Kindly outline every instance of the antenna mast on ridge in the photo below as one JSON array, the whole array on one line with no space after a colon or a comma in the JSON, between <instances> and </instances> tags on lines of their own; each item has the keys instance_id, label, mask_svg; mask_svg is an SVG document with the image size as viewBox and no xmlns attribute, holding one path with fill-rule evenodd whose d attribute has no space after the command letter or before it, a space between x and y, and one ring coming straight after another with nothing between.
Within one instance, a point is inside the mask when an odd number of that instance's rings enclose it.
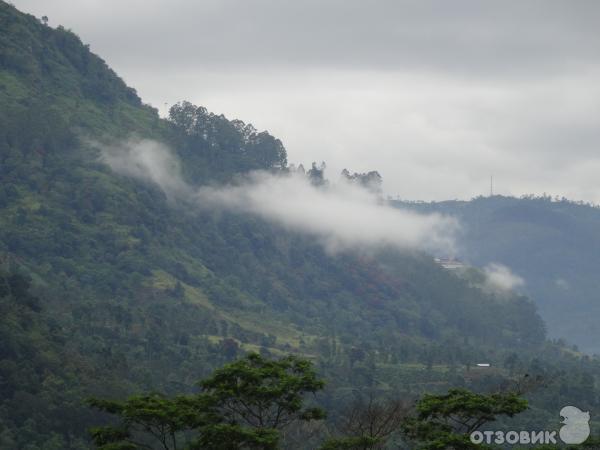
<instances>
[{"instance_id":1,"label":"antenna mast on ridge","mask_svg":"<svg viewBox=\"0 0 600 450\"><path fill-rule=\"evenodd\" d=\"M494 196L493 195L493 175L491 175L490 178L490 197Z\"/></svg>"}]
</instances>

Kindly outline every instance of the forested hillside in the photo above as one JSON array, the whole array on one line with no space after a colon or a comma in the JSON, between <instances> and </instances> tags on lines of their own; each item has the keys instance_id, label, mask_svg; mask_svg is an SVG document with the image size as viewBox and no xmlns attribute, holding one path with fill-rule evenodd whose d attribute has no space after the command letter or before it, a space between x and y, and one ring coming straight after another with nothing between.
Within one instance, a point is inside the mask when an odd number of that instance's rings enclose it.
<instances>
[{"instance_id":1,"label":"forested hillside","mask_svg":"<svg viewBox=\"0 0 600 450\"><path fill-rule=\"evenodd\" d=\"M169 120L162 119L70 30L54 29L0 1L0 250L2 261L0 291L0 448L45 449L90 448L86 429L100 417L82 403L87 396L119 398L129 393L159 390L168 393L192 391L196 381L237 356L253 349L266 356L295 353L312 359L329 384L318 401L334 410L355 388L410 394L464 384L482 390L526 371L548 375L548 387L532 405L540 411L535 420L548 421L562 403L581 400L582 406L598 404L592 373L599 363L546 340L544 325L531 301L521 295L491 292L436 265L431 256L416 251L359 253L344 251L331 255L314 239L244 213L191 209L173 200L155 184L116 174L101 158L100 147L152 139L172 149L182 161L183 176L190 185L218 185L254 170L287 172L287 153L279 140L240 121L230 120L185 102L173 106ZM485 373L472 367L483 360L495 366Z\"/></svg>"},{"instance_id":2,"label":"forested hillside","mask_svg":"<svg viewBox=\"0 0 600 450\"><path fill-rule=\"evenodd\" d=\"M577 344L579 348L591 353L600 353L600 325L597 319L600 313L600 280L598 273L600 266L600 209L595 206L562 199L529 196L520 198L495 196L487 198L478 198L469 202L455 201L415 204L401 204L425 212L437 211L459 217L463 227L457 255L472 264L481 267L494 262L506 265L526 281L521 290L532 298L538 306L540 313L548 325L549 335Z\"/></svg>"}]
</instances>

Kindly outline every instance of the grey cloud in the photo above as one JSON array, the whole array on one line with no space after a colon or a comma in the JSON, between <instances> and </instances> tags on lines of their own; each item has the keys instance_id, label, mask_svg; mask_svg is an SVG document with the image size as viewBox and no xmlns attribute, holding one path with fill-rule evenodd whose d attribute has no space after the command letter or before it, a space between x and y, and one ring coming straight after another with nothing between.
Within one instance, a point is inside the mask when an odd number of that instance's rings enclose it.
<instances>
[{"instance_id":1,"label":"grey cloud","mask_svg":"<svg viewBox=\"0 0 600 450\"><path fill-rule=\"evenodd\" d=\"M58 20L81 25L78 30L120 65L124 63L146 68L170 66L181 70L273 66L388 69L428 71L448 70L463 75L475 73L497 76L515 73L569 71L597 58L600 49L596 23L600 17L600 4L593 1L539 1L483 2L474 0L442 1L409 1L385 0L374 2L355 0L306 1L253 0L157 1L103 2L88 0L75 3L64 0L47 1L19 0L17 6L56 16Z\"/></svg>"},{"instance_id":2,"label":"grey cloud","mask_svg":"<svg viewBox=\"0 0 600 450\"><path fill-rule=\"evenodd\" d=\"M559 278L561 277L554 279L555 283L556 287L557 287L562 290L566 291L570 289L570 284L568 281L563 278Z\"/></svg>"}]
</instances>

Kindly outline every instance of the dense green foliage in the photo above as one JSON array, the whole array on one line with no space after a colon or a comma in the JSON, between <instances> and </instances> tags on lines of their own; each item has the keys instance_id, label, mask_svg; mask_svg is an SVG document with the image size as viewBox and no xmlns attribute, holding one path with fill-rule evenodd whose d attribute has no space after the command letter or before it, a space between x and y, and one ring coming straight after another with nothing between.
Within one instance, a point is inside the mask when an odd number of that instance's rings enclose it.
<instances>
[{"instance_id":1,"label":"dense green foliage","mask_svg":"<svg viewBox=\"0 0 600 450\"><path fill-rule=\"evenodd\" d=\"M199 393L170 399L158 394L131 397L125 401L112 401L93 399L88 402L93 407L118 416L120 420L116 425L94 428L91 432L97 445L103 450L147 448L158 448L169 450L180 448L241 449L253 448L267 450L281 448L279 432L295 421L323 420L325 412L317 408L303 409L304 393L313 393L323 388L324 382L318 379L309 361L293 356L270 361L257 354L250 354L245 358L226 365L198 384L203 388ZM342 437L330 438L321 446L321 450L381 449L386 447L392 434L402 434L411 446L425 449L478 448L469 441L469 434L502 415L514 416L527 408L527 402L512 392L496 393L489 395L477 394L464 389L453 389L444 395L425 394L417 403L414 413L409 415L401 402L389 402L381 404L370 399L368 404L353 404Z\"/></svg>"},{"instance_id":2,"label":"dense green foliage","mask_svg":"<svg viewBox=\"0 0 600 450\"><path fill-rule=\"evenodd\" d=\"M30 281L20 273L4 273L0 274L0 449L29 449L42 448L50 450L58 450L66 448L87 448L87 438L81 433L95 421L99 420L99 416L84 408L81 402L85 396L100 393L122 397L127 391L127 382L123 378L123 356L102 350L103 356L91 357L84 353L81 343L74 342L71 333L71 327L45 315L43 300L30 291Z\"/></svg>"},{"instance_id":3,"label":"dense green foliage","mask_svg":"<svg viewBox=\"0 0 600 450\"><path fill-rule=\"evenodd\" d=\"M251 125L238 120L229 121L223 116L210 113L203 107L197 107L188 102L183 102L171 107L169 115L172 124L176 130L173 146L178 149L179 156L185 161L184 174L193 183L205 183L211 180L227 180L234 173L241 173L253 170L275 170L285 168L287 164L287 154L281 142L266 132L259 132Z\"/></svg>"},{"instance_id":4,"label":"dense green foliage","mask_svg":"<svg viewBox=\"0 0 600 450\"><path fill-rule=\"evenodd\" d=\"M139 392L190 393L197 379L208 377L214 369L250 351L276 356L294 353L313 359L318 372L330 380L319 402L330 410L333 421L353 390L369 388L379 395L402 392L442 391L452 386L468 386L478 390L491 388L525 372L540 373L549 380L547 388L531 400L535 414L527 420L548 422L563 404L574 403L589 408L598 405L596 385L599 362L546 341L543 323L528 298L513 294L498 296L437 266L429 255L388 251L370 256L348 252L331 255L311 239L244 214L192 211L169 200L157 186L117 175L99 159L99 146L117 144L124 139L153 138L171 147L180 157L186 181L195 184L221 183L255 169L286 171L286 152L279 140L240 121L231 121L185 102L172 107L170 120L160 119L155 110L147 105L70 31L52 28L0 1L0 254L4 263L2 278L10 289L1 292L0 404L0 447L21 449L88 448L86 429L98 420L83 404L84 397L121 398ZM315 184L325 184L321 167L315 164L309 175ZM478 370L473 364L483 361L492 363L490 370ZM161 397L139 397L152 407ZM365 180L379 182L374 171Z\"/></svg>"},{"instance_id":5,"label":"dense green foliage","mask_svg":"<svg viewBox=\"0 0 600 450\"><path fill-rule=\"evenodd\" d=\"M454 389L443 395L425 395L418 403L416 408L417 412L416 416L406 421L404 429L408 437L419 443L418 448L424 450L449 449L472 449L483 448L479 445L471 443L470 438L471 433L479 429L484 425L495 420L498 416L505 415L511 417L527 409L527 402L512 392L487 395L478 394L462 389Z\"/></svg>"},{"instance_id":6,"label":"dense green foliage","mask_svg":"<svg viewBox=\"0 0 600 450\"><path fill-rule=\"evenodd\" d=\"M547 197L537 197L529 196L521 198L496 196L487 198L481 197L468 202L456 201L402 205L410 206L422 211L437 211L458 217L464 226L457 256L479 267L494 262L505 264L527 281L522 290L535 300L542 316L547 323L550 336L564 339L591 353L600 353L600 324L597 319L600 314L600 279L597 274L600 263L600 209L596 206Z\"/></svg>"},{"instance_id":7,"label":"dense green foliage","mask_svg":"<svg viewBox=\"0 0 600 450\"><path fill-rule=\"evenodd\" d=\"M324 411L318 408L303 409L306 393L314 393L323 388L324 382L318 379L309 361L295 356L272 360L266 359L257 354L250 354L245 358L226 365L199 383L202 389L199 393L171 398L158 394L131 397L125 401L89 400L92 406L117 416L120 420L116 425L94 428L91 432L98 447L105 450L149 448L166 450L187 449L244 449L273 450L290 447L291 441L282 442L282 431L295 422L320 420L325 417ZM439 395L424 394L411 409L401 400L374 401L371 396L367 403L357 402L350 407L336 437L327 437L319 450L382 450L387 448L433 450L468 450L502 448L498 445L471 441L472 433L487 429L504 416L513 417L527 409L529 403L512 389L486 394L478 394L465 389L450 389L447 393ZM579 446L568 446L573 449L590 448L597 442L593 438ZM293 448L313 448L295 442ZM486 431L494 437L495 431ZM544 445L535 449L549 448Z\"/></svg>"},{"instance_id":8,"label":"dense green foliage","mask_svg":"<svg viewBox=\"0 0 600 450\"><path fill-rule=\"evenodd\" d=\"M297 421L319 420L324 418L324 412L318 408L303 408L304 394L313 393L323 388L324 382L318 379L309 361L290 356L276 360L268 360L253 352L245 358L218 369L208 378L199 382L202 391L194 395L180 396L170 399L158 394L132 397L125 401L89 400L91 406L119 416L121 422L115 426L96 428L92 430L95 443L102 449L158 447L168 450L180 448L221 449L253 448L266 450L280 448L280 430Z\"/></svg>"}]
</instances>

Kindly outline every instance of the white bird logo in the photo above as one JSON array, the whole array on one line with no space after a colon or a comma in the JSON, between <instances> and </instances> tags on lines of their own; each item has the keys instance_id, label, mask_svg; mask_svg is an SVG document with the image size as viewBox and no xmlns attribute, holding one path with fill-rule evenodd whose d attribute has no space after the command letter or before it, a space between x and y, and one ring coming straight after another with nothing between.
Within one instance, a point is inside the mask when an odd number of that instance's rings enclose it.
<instances>
[{"instance_id":1,"label":"white bird logo","mask_svg":"<svg viewBox=\"0 0 600 450\"><path fill-rule=\"evenodd\" d=\"M572 406L566 406L561 409L560 414L563 419L562 424L564 424L559 433L561 440L567 444L581 444L589 437L590 433L589 421L590 417L589 412L582 412L579 408Z\"/></svg>"}]
</instances>

